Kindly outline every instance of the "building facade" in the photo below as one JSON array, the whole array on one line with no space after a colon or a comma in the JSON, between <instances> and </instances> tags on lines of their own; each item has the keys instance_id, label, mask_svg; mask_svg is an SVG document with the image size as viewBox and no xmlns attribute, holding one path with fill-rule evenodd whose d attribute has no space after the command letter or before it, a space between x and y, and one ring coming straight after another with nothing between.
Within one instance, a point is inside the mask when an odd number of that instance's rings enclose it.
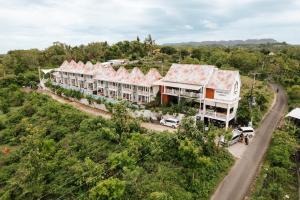
<instances>
[{"instance_id":1,"label":"building facade","mask_svg":"<svg viewBox=\"0 0 300 200\"><path fill-rule=\"evenodd\" d=\"M116 72L111 63L97 63L94 65L90 62L85 63L80 62L76 63L75 61L68 62L66 61L50 75L53 83L69 89L79 90L86 94L108 97L113 99L124 100L140 104L148 103L155 98L159 90L159 86L153 83L162 78L158 71L155 69L150 69L146 75L137 68L133 68L130 74L122 65Z\"/></svg>"},{"instance_id":2,"label":"building facade","mask_svg":"<svg viewBox=\"0 0 300 200\"><path fill-rule=\"evenodd\" d=\"M102 63L97 63L94 65L90 62L85 63L72 61L70 62L65 61L59 68L55 69L51 76L52 82L66 88L79 90L86 94L91 94L114 99L125 100L136 103L141 104L149 103L155 99L156 95L160 92L162 104L167 104L175 99L177 103L184 98L199 103L199 115L202 120L207 119L212 119L224 122L227 128L230 121L235 118L240 98L240 92L241 82L239 72L230 70L220 70L214 66L208 65L176 64L172 64L165 77L162 77L156 69L150 69L146 75L137 67L133 68L130 72L121 66L115 71L112 64L108 62Z\"/></svg>"},{"instance_id":3,"label":"building facade","mask_svg":"<svg viewBox=\"0 0 300 200\"><path fill-rule=\"evenodd\" d=\"M174 64L173 64L164 78L163 78L155 83L160 86L161 98L162 103L167 104L170 100L175 98L179 101L183 98L187 98L200 103L199 114L202 119L212 119L224 122L227 129L229 124L229 123L236 115L239 100L241 83L240 76L238 71L224 70L220 70L214 66L206 65L175 64Z\"/></svg>"}]
</instances>

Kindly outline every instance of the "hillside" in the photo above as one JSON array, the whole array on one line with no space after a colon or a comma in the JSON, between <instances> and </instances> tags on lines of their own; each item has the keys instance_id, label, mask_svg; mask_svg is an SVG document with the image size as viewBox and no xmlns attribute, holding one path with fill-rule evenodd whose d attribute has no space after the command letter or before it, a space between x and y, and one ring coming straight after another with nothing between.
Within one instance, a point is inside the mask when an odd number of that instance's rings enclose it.
<instances>
[{"instance_id":1,"label":"hillside","mask_svg":"<svg viewBox=\"0 0 300 200\"><path fill-rule=\"evenodd\" d=\"M210 41L194 42L196 41L186 42L174 43L170 43L162 44L165 46L208 46L212 45L221 46L227 46L246 45L251 45L268 44L272 44L279 43L279 42L273 39L249 39L245 40L228 40L214 41Z\"/></svg>"}]
</instances>

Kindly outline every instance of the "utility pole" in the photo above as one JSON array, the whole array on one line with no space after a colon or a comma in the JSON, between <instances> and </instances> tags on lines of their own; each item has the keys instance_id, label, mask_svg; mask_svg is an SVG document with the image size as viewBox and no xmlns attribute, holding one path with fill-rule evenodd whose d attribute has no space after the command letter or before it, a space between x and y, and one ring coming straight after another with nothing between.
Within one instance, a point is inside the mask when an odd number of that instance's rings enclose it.
<instances>
[{"instance_id":1,"label":"utility pole","mask_svg":"<svg viewBox=\"0 0 300 200\"><path fill-rule=\"evenodd\" d=\"M251 121L250 122L252 127L253 119L252 109L253 103L253 92L255 84L256 76L257 75L262 74L260 73L254 72L250 74L253 75L253 80L250 92L250 103L249 101L250 113L251 119L250 119Z\"/></svg>"}]
</instances>

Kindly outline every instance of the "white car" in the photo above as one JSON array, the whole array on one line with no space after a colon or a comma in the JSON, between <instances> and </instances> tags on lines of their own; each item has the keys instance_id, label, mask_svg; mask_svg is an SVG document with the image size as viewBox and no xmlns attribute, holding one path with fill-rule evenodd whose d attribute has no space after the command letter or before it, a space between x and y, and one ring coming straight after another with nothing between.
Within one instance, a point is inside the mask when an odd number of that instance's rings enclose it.
<instances>
[{"instance_id":1,"label":"white car","mask_svg":"<svg viewBox=\"0 0 300 200\"><path fill-rule=\"evenodd\" d=\"M177 119L168 118L166 119L162 119L160 122L160 124L166 126L174 128L177 128L179 125L179 120Z\"/></svg>"},{"instance_id":2,"label":"white car","mask_svg":"<svg viewBox=\"0 0 300 200\"><path fill-rule=\"evenodd\" d=\"M221 139L219 140L222 145L226 145L230 146L238 142L242 137L246 137L250 138L254 137L255 133L253 128L251 127L241 127L236 129L235 128L232 132L232 136L231 139L227 141L223 135L219 138Z\"/></svg>"},{"instance_id":3,"label":"white car","mask_svg":"<svg viewBox=\"0 0 300 200\"><path fill-rule=\"evenodd\" d=\"M254 129L251 127L241 127L239 128L238 128L232 131L234 132L232 133L236 132L242 134L243 134L244 138L245 137L251 138L254 137L255 133Z\"/></svg>"},{"instance_id":4,"label":"white car","mask_svg":"<svg viewBox=\"0 0 300 200\"><path fill-rule=\"evenodd\" d=\"M237 132L232 132L232 136L230 140L227 141L227 139L226 141L224 135L220 136L220 140L219 140L222 145L226 145L230 146L236 143L240 140L241 136L241 133Z\"/></svg>"}]
</instances>

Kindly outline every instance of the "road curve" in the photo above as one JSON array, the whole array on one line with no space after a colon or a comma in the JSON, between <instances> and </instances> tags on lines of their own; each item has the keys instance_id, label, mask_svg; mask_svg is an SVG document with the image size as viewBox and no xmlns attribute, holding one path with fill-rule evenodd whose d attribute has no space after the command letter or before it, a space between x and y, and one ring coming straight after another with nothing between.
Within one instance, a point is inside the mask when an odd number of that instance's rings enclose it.
<instances>
[{"instance_id":1,"label":"road curve","mask_svg":"<svg viewBox=\"0 0 300 200\"><path fill-rule=\"evenodd\" d=\"M211 200L240 200L244 199L255 177L257 171L271 140L273 132L277 126L286 109L287 105L287 97L284 90L279 86L275 84L271 84L274 91L279 90L275 102L272 107L263 120L260 126L256 131L256 134L252 142L244 153L241 159L237 160L233 167L231 169L229 173L222 181L211 198Z\"/></svg>"}]
</instances>

